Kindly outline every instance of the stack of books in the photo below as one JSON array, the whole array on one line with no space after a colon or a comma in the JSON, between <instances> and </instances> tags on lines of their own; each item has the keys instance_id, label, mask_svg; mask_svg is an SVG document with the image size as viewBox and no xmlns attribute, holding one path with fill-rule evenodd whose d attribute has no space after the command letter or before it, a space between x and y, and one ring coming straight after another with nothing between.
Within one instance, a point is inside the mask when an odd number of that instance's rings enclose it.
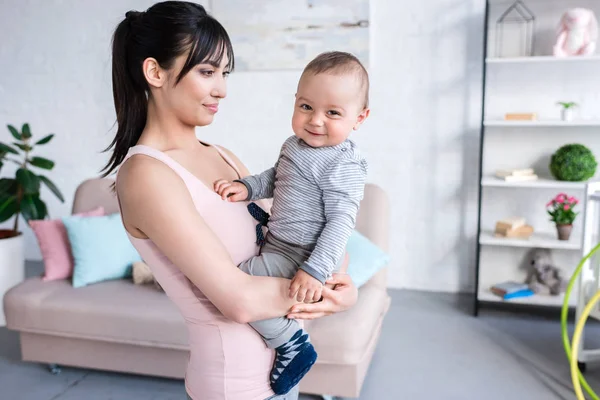
<instances>
[{"instance_id":1,"label":"stack of books","mask_svg":"<svg viewBox=\"0 0 600 400\"><path fill-rule=\"evenodd\" d=\"M524 283L520 283L512 281L507 281L492 286L490 290L492 293L506 300L517 298L533 296L534 292L530 289L528 285Z\"/></svg>"},{"instance_id":2,"label":"stack of books","mask_svg":"<svg viewBox=\"0 0 600 400\"><path fill-rule=\"evenodd\" d=\"M533 233L533 226L527 225L525 219L521 217L511 217L498 221L496 224L494 235L497 237L516 238L526 238L530 237Z\"/></svg>"},{"instance_id":3,"label":"stack of books","mask_svg":"<svg viewBox=\"0 0 600 400\"><path fill-rule=\"evenodd\" d=\"M520 169L509 169L497 170L495 174L497 178L501 179L508 182L532 181L538 179L538 176L532 168L522 168Z\"/></svg>"}]
</instances>

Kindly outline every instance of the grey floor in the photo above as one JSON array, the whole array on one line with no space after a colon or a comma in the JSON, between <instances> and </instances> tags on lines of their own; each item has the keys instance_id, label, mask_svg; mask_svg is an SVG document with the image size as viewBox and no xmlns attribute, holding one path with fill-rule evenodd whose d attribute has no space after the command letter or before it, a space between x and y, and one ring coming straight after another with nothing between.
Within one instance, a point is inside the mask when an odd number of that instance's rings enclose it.
<instances>
[{"instance_id":1,"label":"grey floor","mask_svg":"<svg viewBox=\"0 0 600 400\"><path fill-rule=\"evenodd\" d=\"M533 313L518 313L484 309L476 319L470 313L470 296L438 294L409 291L391 290L392 305L384 323L383 333L363 388L361 399L499 399L547 400L560 399L576 399L572 392L568 366L562 348L557 315ZM44 366L19 362L19 340L14 332L0 328L0 400L182 400L184 396L182 381L67 368L55 377ZM586 330L588 346L600 347L600 324L595 323ZM600 365L589 364L586 376L592 386L600 390ZM312 396L301 396L302 400L316 399Z\"/></svg>"}]
</instances>

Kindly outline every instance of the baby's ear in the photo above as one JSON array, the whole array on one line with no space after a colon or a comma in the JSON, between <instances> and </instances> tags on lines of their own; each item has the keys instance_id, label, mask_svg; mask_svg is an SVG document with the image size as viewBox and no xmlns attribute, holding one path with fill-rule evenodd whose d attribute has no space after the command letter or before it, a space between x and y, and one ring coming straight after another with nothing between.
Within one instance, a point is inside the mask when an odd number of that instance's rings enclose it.
<instances>
[{"instance_id":1,"label":"baby's ear","mask_svg":"<svg viewBox=\"0 0 600 400\"><path fill-rule=\"evenodd\" d=\"M363 122L367 119L370 114L370 109L367 107L365 107L362 112L358 115L357 120L353 128L353 130L358 130L358 129Z\"/></svg>"}]
</instances>

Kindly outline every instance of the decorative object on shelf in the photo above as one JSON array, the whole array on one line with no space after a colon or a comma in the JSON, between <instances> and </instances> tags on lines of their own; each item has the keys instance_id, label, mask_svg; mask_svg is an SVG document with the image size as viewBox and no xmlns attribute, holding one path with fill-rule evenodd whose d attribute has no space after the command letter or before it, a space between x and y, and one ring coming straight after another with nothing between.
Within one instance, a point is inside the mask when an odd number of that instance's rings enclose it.
<instances>
[{"instance_id":1,"label":"decorative object on shelf","mask_svg":"<svg viewBox=\"0 0 600 400\"><path fill-rule=\"evenodd\" d=\"M548 249L537 248L532 250L529 265L530 265L525 282L535 294L549 295L557 296L566 289L566 281L563 276L561 270L555 265L551 255L551 251Z\"/></svg>"},{"instance_id":2,"label":"decorative object on shelf","mask_svg":"<svg viewBox=\"0 0 600 400\"><path fill-rule=\"evenodd\" d=\"M596 47L596 43L598 36L598 25L594 12L588 9L580 8L574 8L566 11L561 18L558 30L556 42L553 48L553 52L554 56L559 57L582 56L594 54Z\"/></svg>"},{"instance_id":3,"label":"decorative object on shelf","mask_svg":"<svg viewBox=\"0 0 600 400\"><path fill-rule=\"evenodd\" d=\"M578 200L573 196L569 196L565 193L560 193L546 204L547 211L551 218L551 219L556 225L559 240L569 240L572 229L572 225L578 213L572 209L578 204Z\"/></svg>"},{"instance_id":4,"label":"decorative object on shelf","mask_svg":"<svg viewBox=\"0 0 600 400\"><path fill-rule=\"evenodd\" d=\"M520 169L509 169L497 170L495 174L496 177L505 181L509 182L530 181L537 180L538 176L532 168L522 168Z\"/></svg>"},{"instance_id":5,"label":"decorative object on shelf","mask_svg":"<svg viewBox=\"0 0 600 400\"><path fill-rule=\"evenodd\" d=\"M561 120L564 121L572 121L573 117L573 108L577 106L578 106L578 104L574 102L557 102L557 105L561 105L562 106L561 111Z\"/></svg>"},{"instance_id":6,"label":"decorative object on shelf","mask_svg":"<svg viewBox=\"0 0 600 400\"><path fill-rule=\"evenodd\" d=\"M506 113L504 117L505 120L510 121L534 121L538 119L537 113Z\"/></svg>"},{"instance_id":7,"label":"decorative object on shelf","mask_svg":"<svg viewBox=\"0 0 600 400\"><path fill-rule=\"evenodd\" d=\"M508 300L513 298L528 297L534 295L534 293L527 284L517 282L513 281L506 281L493 285L490 289L491 292L505 300Z\"/></svg>"},{"instance_id":8,"label":"decorative object on shelf","mask_svg":"<svg viewBox=\"0 0 600 400\"><path fill-rule=\"evenodd\" d=\"M496 38L496 57L502 58L507 57L528 57L533 55L533 37L535 25L535 16L522 0L517 0L497 19L495 32Z\"/></svg>"},{"instance_id":9,"label":"decorative object on shelf","mask_svg":"<svg viewBox=\"0 0 600 400\"><path fill-rule=\"evenodd\" d=\"M585 181L591 178L596 174L597 162L592 152L585 146L581 144L568 144L561 147L552 155L549 167L552 174L557 180L564 181L569 181L576 182Z\"/></svg>"},{"instance_id":10,"label":"decorative object on shelf","mask_svg":"<svg viewBox=\"0 0 600 400\"><path fill-rule=\"evenodd\" d=\"M494 234L496 237L513 238L527 238L532 235L534 230L532 226L526 224L525 218L520 217L510 217L497 221Z\"/></svg>"}]
</instances>

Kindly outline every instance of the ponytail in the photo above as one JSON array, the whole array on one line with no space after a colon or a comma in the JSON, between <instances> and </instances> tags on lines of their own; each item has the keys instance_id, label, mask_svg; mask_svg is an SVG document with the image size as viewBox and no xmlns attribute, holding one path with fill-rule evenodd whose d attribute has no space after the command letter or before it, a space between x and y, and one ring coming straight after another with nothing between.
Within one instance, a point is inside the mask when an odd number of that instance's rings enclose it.
<instances>
[{"instance_id":1,"label":"ponytail","mask_svg":"<svg viewBox=\"0 0 600 400\"><path fill-rule=\"evenodd\" d=\"M112 77L113 95L117 121L117 133L105 152L113 148L113 152L108 163L104 168L103 177L107 176L122 163L129 149L137 143L146 124L148 104L146 92L148 86L143 78L141 69L137 72L134 68L141 67L127 56L131 54L128 50L132 26L140 17L140 13L130 11L126 15L126 19L119 24L113 36L112 51ZM136 64L132 69L132 62Z\"/></svg>"}]
</instances>

